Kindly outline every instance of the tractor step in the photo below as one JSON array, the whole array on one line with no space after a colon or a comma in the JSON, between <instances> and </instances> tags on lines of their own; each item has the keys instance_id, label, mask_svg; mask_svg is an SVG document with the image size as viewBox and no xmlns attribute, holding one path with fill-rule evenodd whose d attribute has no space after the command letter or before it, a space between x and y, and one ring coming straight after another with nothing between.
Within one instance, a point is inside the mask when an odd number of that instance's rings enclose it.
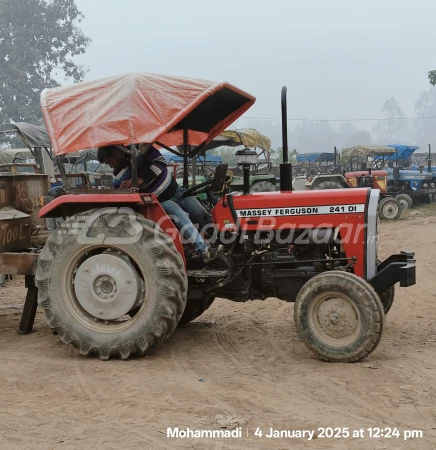
<instances>
[{"instance_id":1,"label":"tractor step","mask_svg":"<svg viewBox=\"0 0 436 450\"><path fill-rule=\"evenodd\" d=\"M222 278L228 275L228 271L226 270L202 269L200 270L187 270L187 273L188 277L201 278Z\"/></svg>"}]
</instances>

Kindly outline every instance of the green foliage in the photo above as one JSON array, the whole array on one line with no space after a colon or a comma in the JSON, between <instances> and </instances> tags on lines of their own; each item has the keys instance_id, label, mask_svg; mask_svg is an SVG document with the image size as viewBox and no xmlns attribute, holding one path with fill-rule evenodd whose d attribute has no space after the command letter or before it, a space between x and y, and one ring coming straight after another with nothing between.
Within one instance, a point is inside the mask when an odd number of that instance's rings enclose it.
<instances>
[{"instance_id":1,"label":"green foliage","mask_svg":"<svg viewBox=\"0 0 436 450\"><path fill-rule=\"evenodd\" d=\"M436 85L436 70L433 70L428 72L428 78L431 85L434 86Z\"/></svg>"},{"instance_id":2,"label":"green foliage","mask_svg":"<svg viewBox=\"0 0 436 450\"><path fill-rule=\"evenodd\" d=\"M0 123L23 121L34 123L41 123L42 119L40 108L40 92L45 88L52 88L59 85L55 78L62 75L77 82L82 80L85 73L82 67L74 63L73 57L83 53L90 41L76 25L83 17L73 0L0 0L0 66Z\"/></svg>"},{"instance_id":3,"label":"green foliage","mask_svg":"<svg viewBox=\"0 0 436 450\"><path fill-rule=\"evenodd\" d=\"M221 156L223 161L223 163L227 163L230 167L235 167L236 165L236 154L235 156L236 151L235 148L229 147L220 147L208 153L217 156Z\"/></svg>"},{"instance_id":4,"label":"green foliage","mask_svg":"<svg viewBox=\"0 0 436 450\"><path fill-rule=\"evenodd\" d=\"M271 155L271 159L274 165L278 165L283 162L283 148L281 147L276 148L278 149L272 150ZM296 159L297 153L298 153L296 149L292 150L288 149L288 162L293 163L291 164L296 164L297 160Z\"/></svg>"}]
</instances>

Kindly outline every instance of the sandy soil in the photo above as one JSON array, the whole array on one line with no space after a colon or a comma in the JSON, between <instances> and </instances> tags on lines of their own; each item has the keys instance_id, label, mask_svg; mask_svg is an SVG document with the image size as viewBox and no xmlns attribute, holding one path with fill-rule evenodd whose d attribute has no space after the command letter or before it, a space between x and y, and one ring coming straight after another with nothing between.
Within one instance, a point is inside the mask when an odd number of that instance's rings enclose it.
<instances>
[{"instance_id":1,"label":"sandy soil","mask_svg":"<svg viewBox=\"0 0 436 450\"><path fill-rule=\"evenodd\" d=\"M436 447L436 264L436 217L421 213L407 216L402 222L381 224L379 253L384 257L401 249L415 250L418 262L418 283L414 287L397 290L396 302L387 318L384 335L377 350L363 362L355 364L332 364L321 362L311 355L295 334L292 305L272 299L244 304L216 301L207 313L183 329L177 330L169 341L149 356L128 361L103 361L82 357L50 334L40 312L37 316L35 333L23 337L16 332L25 293L22 280L15 280L0 291L0 449L172 449L183 448L206 449L310 448L315 449L431 449ZM365 430L366 438L308 440L259 438L252 436L258 426L266 434L270 428L316 430L320 427L346 427ZM242 426L243 437L238 439L170 439L166 437L166 427L232 430ZM423 430L423 437L405 441L401 438L370 439L366 430L370 427L397 427L401 434L405 430Z\"/></svg>"}]
</instances>

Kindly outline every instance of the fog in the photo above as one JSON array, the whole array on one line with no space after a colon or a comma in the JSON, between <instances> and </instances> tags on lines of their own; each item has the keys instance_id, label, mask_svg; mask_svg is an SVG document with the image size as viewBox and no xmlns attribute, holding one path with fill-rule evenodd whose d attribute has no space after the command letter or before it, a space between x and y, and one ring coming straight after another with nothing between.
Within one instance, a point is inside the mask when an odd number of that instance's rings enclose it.
<instances>
[{"instance_id":1,"label":"fog","mask_svg":"<svg viewBox=\"0 0 436 450\"><path fill-rule=\"evenodd\" d=\"M371 142L386 143L391 142L416 143L423 147L432 141L436 124L435 119L415 120L400 119L436 115L434 92L427 79L427 71L436 68L436 28L433 21L436 16L436 2L432 0L407 1L403 0L367 0L363 2L344 0L317 1L269 0L223 0L216 2L201 0L176 1L112 0L75 0L85 17L80 27L92 40L86 54L75 59L89 69L86 80L137 70L230 82L256 96L257 102L233 127L254 127L271 138L275 147L280 145L280 92L282 84L288 86L288 115L290 132L290 145L301 151L329 151L332 147ZM382 107L389 98L388 107L382 113ZM427 96L415 104L425 90ZM378 123L378 118L391 119Z\"/></svg>"}]
</instances>

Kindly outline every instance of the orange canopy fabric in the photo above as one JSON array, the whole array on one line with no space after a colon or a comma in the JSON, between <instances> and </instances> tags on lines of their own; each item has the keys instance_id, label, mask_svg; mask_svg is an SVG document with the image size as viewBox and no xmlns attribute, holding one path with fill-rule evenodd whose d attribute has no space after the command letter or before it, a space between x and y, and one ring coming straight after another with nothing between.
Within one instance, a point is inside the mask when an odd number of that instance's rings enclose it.
<instances>
[{"instance_id":1,"label":"orange canopy fabric","mask_svg":"<svg viewBox=\"0 0 436 450\"><path fill-rule=\"evenodd\" d=\"M252 106L255 101L254 97L227 83L215 83L211 81L140 72L136 72L57 88L44 90L41 95L41 105L44 119L55 155L60 155L79 150L113 144L152 143L159 142L168 146L178 145L181 141L184 127L188 130L188 144L195 146L210 141Z\"/></svg>"}]
</instances>

